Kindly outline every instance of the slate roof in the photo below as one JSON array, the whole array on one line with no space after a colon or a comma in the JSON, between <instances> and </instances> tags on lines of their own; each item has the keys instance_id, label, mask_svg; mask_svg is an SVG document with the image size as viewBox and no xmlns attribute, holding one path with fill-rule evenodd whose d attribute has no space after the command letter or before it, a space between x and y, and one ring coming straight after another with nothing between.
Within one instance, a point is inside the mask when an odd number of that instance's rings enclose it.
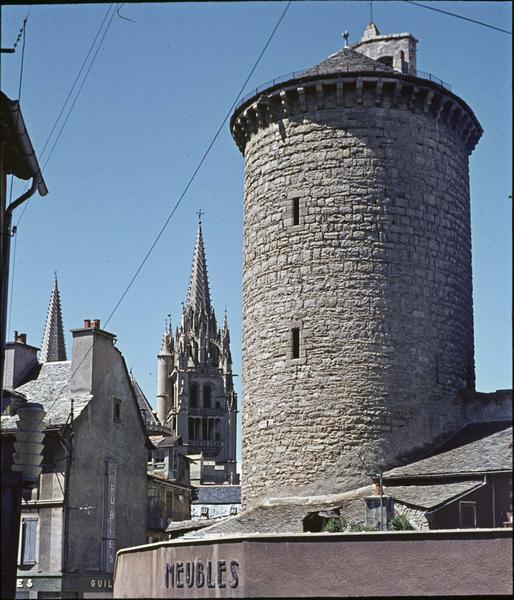
<instances>
[{"instance_id":1,"label":"slate roof","mask_svg":"<svg viewBox=\"0 0 514 600\"><path fill-rule=\"evenodd\" d=\"M72 397L74 402L74 420L78 417L93 397L89 394L71 394L69 383L71 372L71 361L63 361L61 362L51 362L43 364L37 378L17 388L16 391L25 395L28 401L42 404L47 413L44 420L46 426L60 426L66 423L70 412ZM16 428L17 416L1 416L2 430L7 430Z\"/></svg>"},{"instance_id":2,"label":"slate roof","mask_svg":"<svg viewBox=\"0 0 514 600\"><path fill-rule=\"evenodd\" d=\"M159 441L155 443L156 448L157 447L173 447L180 440L181 440L180 436L165 436Z\"/></svg>"},{"instance_id":3,"label":"slate roof","mask_svg":"<svg viewBox=\"0 0 514 600\"><path fill-rule=\"evenodd\" d=\"M340 500L323 502L318 504L286 503L281 503L268 506L260 506L228 518L221 522L194 534L194 537L203 537L213 535L247 534L254 533L295 533L304 532L303 519L310 513L330 510L336 508L340 508L340 514L349 522L363 522L365 517L365 505L364 498L372 493L373 486L367 486L347 493Z\"/></svg>"},{"instance_id":4,"label":"slate roof","mask_svg":"<svg viewBox=\"0 0 514 600\"><path fill-rule=\"evenodd\" d=\"M484 437L475 441L412 463L407 465L395 468L384 473L384 478L403 477L416 477L426 475L461 475L483 473L494 471L512 471L512 426L503 430Z\"/></svg>"},{"instance_id":5,"label":"slate roof","mask_svg":"<svg viewBox=\"0 0 514 600\"><path fill-rule=\"evenodd\" d=\"M194 487L194 499L192 499L192 504L237 504L241 503L241 490L240 486L226 485L219 486L214 485L210 486L202 486Z\"/></svg>"},{"instance_id":6,"label":"slate roof","mask_svg":"<svg viewBox=\"0 0 514 600\"><path fill-rule=\"evenodd\" d=\"M214 520L204 519L202 520L196 520L174 521L170 522L167 528L166 527L166 532L176 532L181 531L185 532L193 530L200 529L210 526L217 522Z\"/></svg>"},{"instance_id":7,"label":"slate roof","mask_svg":"<svg viewBox=\"0 0 514 600\"><path fill-rule=\"evenodd\" d=\"M451 499L471 491L483 485L483 481L474 479L460 482L430 485L390 486L384 486L384 494L393 496L399 502L426 509L430 509L438 506Z\"/></svg>"},{"instance_id":8,"label":"slate roof","mask_svg":"<svg viewBox=\"0 0 514 600\"><path fill-rule=\"evenodd\" d=\"M153 413L153 410L150 404L142 390L137 381L130 371L130 376L132 384L139 407L143 420L147 426L153 426L157 427L161 425L157 418Z\"/></svg>"},{"instance_id":9,"label":"slate roof","mask_svg":"<svg viewBox=\"0 0 514 600\"><path fill-rule=\"evenodd\" d=\"M393 68L379 61L370 58L361 53L354 50L352 48L346 47L332 55L317 65L302 72L301 76L316 75L328 75L337 73L378 71L391 73L395 72Z\"/></svg>"}]
</instances>

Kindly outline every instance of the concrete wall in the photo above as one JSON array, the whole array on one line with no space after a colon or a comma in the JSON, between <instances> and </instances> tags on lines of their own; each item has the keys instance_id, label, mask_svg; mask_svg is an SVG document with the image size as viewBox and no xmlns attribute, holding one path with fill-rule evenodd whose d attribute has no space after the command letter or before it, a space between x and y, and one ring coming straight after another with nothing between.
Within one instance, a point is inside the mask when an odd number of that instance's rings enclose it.
<instances>
[{"instance_id":1,"label":"concrete wall","mask_svg":"<svg viewBox=\"0 0 514 600\"><path fill-rule=\"evenodd\" d=\"M146 541L147 500L146 482L147 452L145 445L145 433L122 354L113 345L112 337L101 332L81 330L74 337L72 370L86 354L94 340L94 347L85 360L75 377L75 386L92 393L94 397L74 423L74 438L69 490L68 515L68 542L66 570L83 572L89 570L104 571L102 542L106 512L114 507L115 548L119 549ZM110 500L106 488L106 459L114 462L117 468L114 506L107 505ZM120 420L114 418L114 398L121 400Z\"/></svg>"},{"instance_id":2,"label":"concrete wall","mask_svg":"<svg viewBox=\"0 0 514 600\"><path fill-rule=\"evenodd\" d=\"M273 494L281 494L324 477L334 477L349 487L363 482L358 450L369 465L393 466L459 427L458 391L474 387L474 360L468 155L479 136L479 127L468 107L436 85L416 86L400 82L349 78L292 84L265 94L234 116L232 132L245 157L243 304L243 505L251 505L268 493L268 482L273 481ZM300 358L292 358L291 329L300 328ZM299 225L293 224L293 198L299 198Z\"/></svg>"},{"instance_id":3,"label":"concrete wall","mask_svg":"<svg viewBox=\"0 0 514 600\"><path fill-rule=\"evenodd\" d=\"M387 596L391 597L431 595L493 596L499 594L510 594L512 590L512 531L502 530L468 531L411 532L344 534L309 534L242 537L198 542L170 542L152 545L118 554L114 585L114 598L150 597L201 598L229 597L234 598L268 597L368 597Z\"/></svg>"}]
</instances>

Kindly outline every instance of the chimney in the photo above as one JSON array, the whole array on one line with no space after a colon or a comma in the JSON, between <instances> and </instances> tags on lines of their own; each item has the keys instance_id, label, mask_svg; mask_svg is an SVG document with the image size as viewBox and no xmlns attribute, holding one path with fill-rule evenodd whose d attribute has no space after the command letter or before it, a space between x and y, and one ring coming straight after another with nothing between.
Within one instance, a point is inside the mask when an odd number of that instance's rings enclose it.
<instances>
[{"instance_id":1,"label":"chimney","mask_svg":"<svg viewBox=\"0 0 514 600\"><path fill-rule=\"evenodd\" d=\"M6 343L5 348L4 377L4 385L5 389L12 390L27 382L31 377L31 375L39 364L37 357L38 348L27 344L27 335L24 333L18 333L18 331L14 331L14 341Z\"/></svg>"},{"instance_id":2,"label":"chimney","mask_svg":"<svg viewBox=\"0 0 514 600\"><path fill-rule=\"evenodd\" d=\"M387 530L387 525L394 515L394 497L387 495L381 495L381 489L379 484L375 484L374 492L372 496L365 497L366 508L365 519L365 526L375 528L378 530Z\"/></svg>"},{"instance_id":3,"label":"chimney","mask_svg":"<svg viewBox=\"0 0 514 600\"><path fill-rule=\"evenodd\" d=\"M112 368L115 355L112 351L114 344L115 336L107 331L100 330L100 319L84 319L82 328L70 330L73 336L72 347L72 358L70 387L72 392L87 393L94 393L97 383L104 378L107 372Z\"/></svg>"},{"instance_id":4,"label":"chimney","mask_svg":"<svg viewBox=\"0 0 514 600\"><path fill-rule=\"evenodd\" d=\"M16 331L14 331L14 340L16 343L25 344L26 344L27 334L23 333L20 334Z\"/></svg>"}]
</instances>

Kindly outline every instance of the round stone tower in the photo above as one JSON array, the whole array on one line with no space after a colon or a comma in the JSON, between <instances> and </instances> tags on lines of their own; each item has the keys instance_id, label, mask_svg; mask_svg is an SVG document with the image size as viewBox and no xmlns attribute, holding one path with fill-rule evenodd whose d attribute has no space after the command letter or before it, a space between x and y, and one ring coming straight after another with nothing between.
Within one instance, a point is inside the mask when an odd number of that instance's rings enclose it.
<instances>
[{"instance_id":1,"label":"round stone tower","mask_svg":"<svg viewBox=\"0 0 514 600\"><path fill-rule=\"evenodd\" d=\"M231 132L245 159L243 315L243 502L248 508L264 496L283 495L310 484L321 489L321 481L337 481L340 490L363 482L362 458L369 468L388 468L433 445L459 426L459 392L474 388L474 362L468 157L483 132L471 109L442 82L415 70L416 40L409 34L382 35L371 24L358 44L344 48L315 67L273 84L244 101L231 116Z\"/></svg>"}]
</instances>

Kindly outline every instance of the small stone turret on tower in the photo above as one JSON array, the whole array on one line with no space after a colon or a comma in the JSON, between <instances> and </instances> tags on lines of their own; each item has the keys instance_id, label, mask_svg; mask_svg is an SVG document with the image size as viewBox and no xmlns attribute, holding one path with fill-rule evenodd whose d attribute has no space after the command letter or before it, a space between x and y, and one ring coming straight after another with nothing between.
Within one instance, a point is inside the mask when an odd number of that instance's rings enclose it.
<instances>
[{"instance_id":1,"label":"small stone turret on tower","mask_svg":"<svg viewBox=\"0 0 514 600\"><path fill-rule=\"evenodd\" d=\"M60 296L58 286L57 274L55 275L53 288L51 294L49 305L47 318L44 332L40 359L42 363L51 362L63 361L67 360L64 337L64 332Z\"/></svg>"},{"instance_id":2,"label":"small stone turret on tower","mask_svg":"<svg viewBox=\"0 0 514 600\"><path fill-rule=\"evenodd\" d=\"M214 310L211 305L206 259L201 222L199 222L186 303L182 310L181 323L173 337L170 324L166 324L161 347L158 357L157 414L161 423L171 427L175 434L181 437L189 455L203 455L204 471L201 476L202 482L223 483L237 483L236 460L236 431L237 397L233 387L232 361L230 350L230 338L226 314L222 330L218 329Z\"/></svg>"},{"instance_id":3,"label":"small stone turret on tower","mask_svg":"<svg viewBox=\"0 0 514 600\"><path fill-rule=\"evenodd\" d=\"M468 157L483 132L470 107L439 80L416 72L416 40L409 34L380 35L375 25L370 25L359 43L343 48L315 66L245 98L231 117L231 134L244 156L245 177L243 267L243 503L247 508L269 493L269 481L273 482L273 495L286 495L322 479L335 482L340 490L365 482L359 452L374 467L388 468L440 441L461 425L461 392L474 389L474 358Z\"/></svg>"}]
</instances>

